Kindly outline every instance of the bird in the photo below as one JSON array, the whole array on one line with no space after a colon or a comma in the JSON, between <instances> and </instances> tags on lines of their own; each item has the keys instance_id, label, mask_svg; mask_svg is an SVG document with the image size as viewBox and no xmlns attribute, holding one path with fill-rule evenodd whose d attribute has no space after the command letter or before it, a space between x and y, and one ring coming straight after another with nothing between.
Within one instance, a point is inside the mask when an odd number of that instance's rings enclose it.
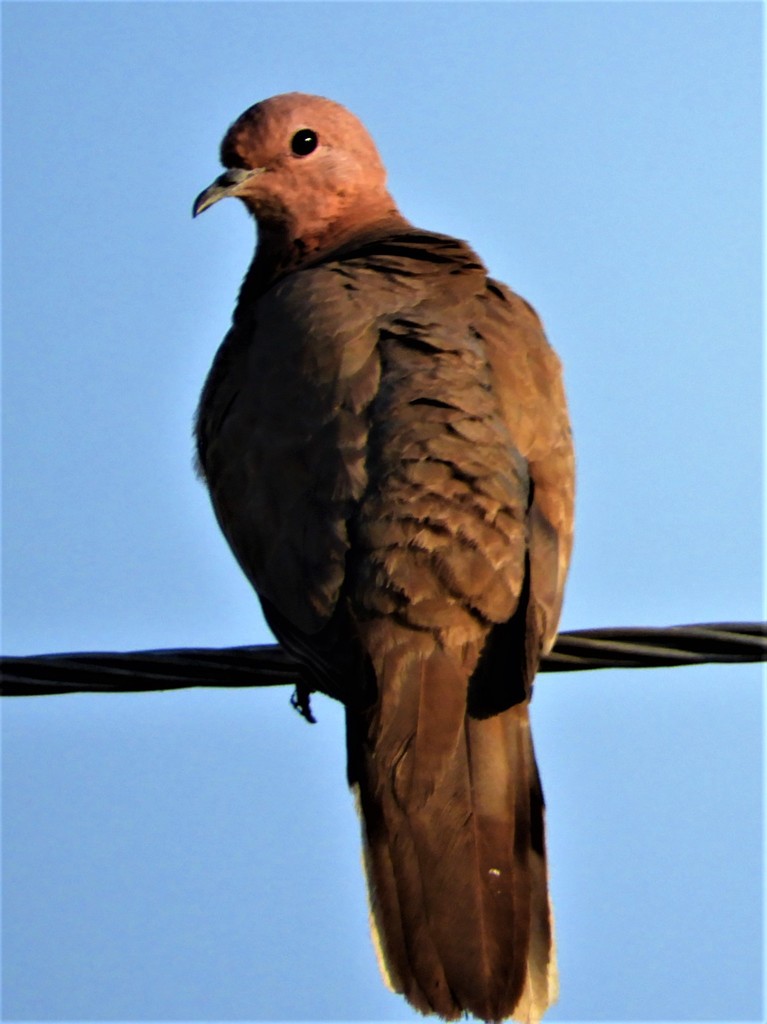
<instances>
[{"instance_id":1,"label":"bird","mask_svg":"<svg viewBox=\"0 0 767 1024\"><path fill-rule=\"evenodd\" d=\"M193 203L195 217L225 197L238 197L256 221L257 245L239 292L231 324L206 379L195 418L196 460L223 535L260 600L267 624L299 668L306 690L336 694L345 704L348 780L359 806L373 937L385 981L418 1011L452 1021L468 1014L485 1021L538 1021L558 994L552 908L548 891L543 795L530 733L529 706L537 665L556 637L573 537L574 453L561 367L532 305L490 275L478 255L462 240L418 228L403 216L389 192L384 164L365 125L343 105L322 97L295 92L273 96L250 107L229 126L219 149L224 171Z\"/></svg>"}]
</instances>

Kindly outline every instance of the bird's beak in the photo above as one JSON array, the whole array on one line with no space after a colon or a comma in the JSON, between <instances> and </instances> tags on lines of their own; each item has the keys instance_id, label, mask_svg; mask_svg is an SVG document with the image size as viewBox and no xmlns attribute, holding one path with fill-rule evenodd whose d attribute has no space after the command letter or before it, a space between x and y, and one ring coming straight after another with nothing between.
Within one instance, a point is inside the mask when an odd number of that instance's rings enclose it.
<instances>
[{"instance_id":1,"label":"bird's beak","mask_svg":"<svg viewBox=\"0 0 767 1024\"><path fill-rule=\"evenodd\" d=\"M264 172L265 168L246 169L232 168L220 175L211 185L198 195L193 204L192 212L195 217L221 199L232 196L238 196L240 187L255 176Z\"/></svg>"}]
</instances>

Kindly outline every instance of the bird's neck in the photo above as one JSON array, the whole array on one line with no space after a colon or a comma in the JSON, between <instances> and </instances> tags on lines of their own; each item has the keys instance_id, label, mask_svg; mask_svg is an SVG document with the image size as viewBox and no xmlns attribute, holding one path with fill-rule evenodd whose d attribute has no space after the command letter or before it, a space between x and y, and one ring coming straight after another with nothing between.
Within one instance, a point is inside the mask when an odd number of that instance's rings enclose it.
<instances>
[{"instance_id":1,"label":"bird's neck","mask_svg":"<svg viewBox=\"0 0 767 1024\"><path fill-rule=\"evenodd\" d=\"M377 202L345 210L332 220L325 220L302 217L300 231L292 221L284 219L274 221L258 218L258 242L254 260L248 275L250 285L262 292L278 279L286 274L314 263L358 237L370 238L409 228L410 224L399 212L390 196L384 195Z\"/></svg>"}]
</instances>

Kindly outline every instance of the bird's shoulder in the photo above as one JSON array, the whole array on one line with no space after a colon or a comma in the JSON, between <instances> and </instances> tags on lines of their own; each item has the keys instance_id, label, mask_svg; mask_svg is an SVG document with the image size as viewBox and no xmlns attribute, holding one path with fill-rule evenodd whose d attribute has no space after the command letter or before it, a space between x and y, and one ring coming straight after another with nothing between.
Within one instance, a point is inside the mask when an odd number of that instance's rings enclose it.
<instances>
[{"instance_id":1,"label":"bird's shoulder","mask_svg":"<svg viewBox=\"0 0 767 1024\"><path fill-rule=\"evenodd\" d=\"M466 242L446 235L414 229L390 231L363 231L279 278L252 303L260 321L273 309L311 337L320 325L327 326L339 318L349 329L343 333L356 330L359 323L372 324L401 310L427 306L453 309L471 300L485 288L487 273L482 261Z\"/></svg>"}]
</instances>

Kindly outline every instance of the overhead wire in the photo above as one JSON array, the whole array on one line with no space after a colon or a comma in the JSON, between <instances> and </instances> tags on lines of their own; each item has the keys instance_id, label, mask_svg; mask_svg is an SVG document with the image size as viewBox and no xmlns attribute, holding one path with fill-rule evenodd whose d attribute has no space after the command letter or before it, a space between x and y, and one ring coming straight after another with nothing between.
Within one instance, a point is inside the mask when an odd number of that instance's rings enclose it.
<instances>
[{"instance_id":1,"label":"overhead wire","mask_svg":"<svg viewBox=\"0 0 767 1024\"><path fill-rule=\"evenodd\" d=\"M283 685L301 686L297 664L277 645L257 645L217 649L195 648L122 652L82 652L0 657L0 675L3 697L104 692L118 693L163 691L195 687L249 687ZM767 661L767 623L721 623L658 627L615 627L579 630L560 633L551 652L542 659L540 672L567 672L614 668L639 668L726 663L743 663ZM338 700L341 693L331 691L329 686L321 691Z\"/></svg>"}]
</instances>

